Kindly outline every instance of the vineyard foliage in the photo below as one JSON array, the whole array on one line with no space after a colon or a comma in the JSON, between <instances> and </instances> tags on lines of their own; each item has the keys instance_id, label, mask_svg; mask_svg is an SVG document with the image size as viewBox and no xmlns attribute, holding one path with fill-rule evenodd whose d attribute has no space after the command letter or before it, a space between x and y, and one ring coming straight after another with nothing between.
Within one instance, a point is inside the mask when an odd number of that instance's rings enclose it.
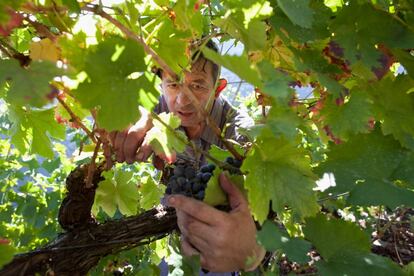
<instances>
[{"instance_id":1,"label":"vineyard foliage","mask_svg":"<svg viewBox=\"0 0 414 276\"><path fill-rule=\"evenodd\" d=\"M70 0L1 0L0 5L0 132L0 266L9 262L15 253L29 251L52 240L62 231L57 222L57 213L65 192L64 179L76 165L105 160L100 145L108 142L100 130L121 130L136 122L141 116L139 105L150 112L158 102L160 82L152 68L161 68L180 78L190 68L193 49L189 48L190 42L198 41L197 48L208 58L228 69L252 86L251 96L238 97L238 102L255 118L255 126L242 132L251 142L242 149L235 146L245 159L241 168L244 175L244 187L252 215L262 226L257 238L267 250L286 254L289 259L302 264L311 260L307 254L313 247L323 258L316 263L320 275L403 275L407 269L385 257L370 253L370 235L376 228L374 215L400 206L414 207L414 0L244 0L212 0L92 1ZM104 174L96 194L93 211L98 221L138 214L157 205L164 193L165 186L159 185L160 173L149 163L116 164ZM174 271L185 270L179 254L168 242L167 238L102 260L95 272L99 274L113 258L127 260L129 270L156 274L158 261L164 256ZM160 114L148 136L156 153L168 155L185 149L186 137L177 129L179 122L175 116ZM218 54L204 46L209 39L222 43L243 45L243 51L236 55L227 54L225 46ZM215 172L211 191L206 191L210 202L225 199L218 186ZM221 162L230 154L214 147L209 154ZM276 221L285 226L283 231L267 218L270 211L278 213ZM306 88L309 94L299 96L296 90ZM226 93L230 96L235 87L229 85ZM343 217L331 215L339 210Z\"/></svg>"}]
</instances>

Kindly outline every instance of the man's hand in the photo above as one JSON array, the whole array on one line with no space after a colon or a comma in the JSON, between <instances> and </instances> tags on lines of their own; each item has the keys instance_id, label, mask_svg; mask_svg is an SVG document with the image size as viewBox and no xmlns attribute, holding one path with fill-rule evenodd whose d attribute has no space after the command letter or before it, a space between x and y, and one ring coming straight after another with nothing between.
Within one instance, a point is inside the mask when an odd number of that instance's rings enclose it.
<instances>
[{"instance_id":1,"label":"man's hand","mask_svg":"<svg viewBox=\"0 0 414 276\"><path fill-rule=\"evenodd\" d=\"M122 162L126 161L129 165L130 164L136 161L144 161L148 159L152 152L152 150L150 146L145 140L146 133L153 127L152 120L149 113L145 109L140 107L141 117L138 122L129 128L122 131L114 131L109 134L109 138L113 147L115 154L116 159L118 162Z\"/></svg>"},{"instance_id":2,"label":"man's hand","mask_svg":"<svg viewBox=\"0 0 414 276\"><path fill-rule=\"evenodd\" d=\"M200 201L179 195L170 196L168 199L168 205L176 208L177 214L177 222L182 234L181 246L184 254L189 255L200 254L201 267L214 272L225 272L241 270L252 270L256 268L265 255L265 250L256 243L256 228L248 207L247 201L237 187L226 178L224 174L220 174L220 183L224 191L227 193L230 204L232 210L228 213L223 212L212 207Z\"/></svg>"}]
</instances>

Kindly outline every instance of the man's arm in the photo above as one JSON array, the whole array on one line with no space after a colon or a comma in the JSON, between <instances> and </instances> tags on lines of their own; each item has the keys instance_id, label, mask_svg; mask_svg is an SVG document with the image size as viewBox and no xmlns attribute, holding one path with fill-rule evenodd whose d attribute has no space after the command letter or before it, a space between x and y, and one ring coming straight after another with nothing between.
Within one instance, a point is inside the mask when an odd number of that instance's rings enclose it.
<instances>
[{"instance_id":1,"label":"man's arm","mask_svg":"<svg viewBox=\"0 0 414 276\"><path fill-rule=\"evenodd\" d=\"M200 258L202 267L214 272L225 272L241 270L253 270L259 265L265 254L265 250L256 242L256 227L249 210L247 201L237 187L233 184L222 174L220 177L220 182L223 189L227 194L230 203L231 211L228 213L220 211L200 201L178 195L170 196L168 200L169 206L176 208L178 225L182 233L182 239L181 246L185 255L189 255L200 254Z\"/></svg>"}]
</instances>

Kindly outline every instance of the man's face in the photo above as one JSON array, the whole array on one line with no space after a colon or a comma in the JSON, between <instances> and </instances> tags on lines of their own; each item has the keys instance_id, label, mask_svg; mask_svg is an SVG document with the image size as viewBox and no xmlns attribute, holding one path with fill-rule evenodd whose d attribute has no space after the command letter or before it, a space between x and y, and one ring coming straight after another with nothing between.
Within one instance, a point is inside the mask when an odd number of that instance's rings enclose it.
<instances>
[{"instance_id":1,"label":"man's face","mask_svg":"<svg viewBox=\"0 0 414 276\"><path fill-rule=\"evenodd\" d=\"M194 63L190 72L185 73L183 83L181 84L171 78L166 74L162 72L162 86L163 94L170 112L172 112L181 119L181 125L185 127L196 127L205 119L201 112L197 109L196 104L192 102L191 98L186 96L186 93L191 93L199 102L201 107L205 109L209 98L214 89L213 67L212 63L203 59L199 59ZM187 92L183 92L185 88Z\"/></svg>"}]
</instances>

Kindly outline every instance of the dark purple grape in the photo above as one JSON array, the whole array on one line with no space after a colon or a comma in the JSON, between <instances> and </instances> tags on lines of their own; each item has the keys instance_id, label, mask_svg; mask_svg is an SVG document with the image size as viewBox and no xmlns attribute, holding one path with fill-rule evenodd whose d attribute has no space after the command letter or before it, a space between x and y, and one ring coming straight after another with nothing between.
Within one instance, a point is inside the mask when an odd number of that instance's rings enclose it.
<instances>
[{"instance_id":1,"label":"dark purple grape","mask_svg":"<svg viewBox=\"0 0 414 276\"><path fill-rule=\"evenodd\" d=\"M227 157L225 161L227 163L231 165L234 165L234 159L231 157Z\"/></svg>"},{"instance_id":2,"label":"dark purple grape","mask_svg":"<svg viewBox=\"0 0 414 276\"><path fill-rule=\"evenodd\" d=\"M187 181L188 180L184 179L186 178L181 176L177 178L177 183L182 187L184 186Z\"/></svg>"},{"instance_id":3,"label":"dark purple grape","mask_svg":"<svg viewBox=\"0 0 414 276\"><path fill-rule=\"evenodd\" d=\"M168 186L165 191L166 194L170 195L172 192L171 186Z\"/></svg>"},{"instance_id":4,"label":"dark purple grape","mask_svg":"<svg viewBox=\"0 0 414 276\"><path fill-rule=\"evenodd\" d=\"M203 173L210 172L209 169L208 165L204 165L200 167L200 172Z\"/></svg>"},{"instance_id":5,"label":"dark purple grape","mask_svg":"<svg viewBox=\"0 0 414 276\"><path fill-rule=\"evenodd\" d=\"M207 165L209 169L209 173L210 171L211 173L215 170L216 166L213 164L211 163Z\"/></svg>"},{"instance_id":6,"label":"dark purple grape","mask_svg":"<svg viewBox=\"0 0 414 276\"><path fill-rule=\"evenodd\" d=\"M205 173L203 173L202 176L202 181L205 183L207 183L211 177L212 175L211 173L207 172Z\"/></svg>"},{"instance_id":7,"label":"dark purple grape","mask_svg":"<svg viewBox=\"0 0 414 276\"><path fill-rule=\"evenodd\" d=\"M184 166L180 165L179 165L175 167L174 170L174 175L178 177L180 176L184 176L184 172L185 170Z\"/></svg>"},{"instance_id":8,"label":"dark purple grape","mask_svg":"<svg viewBox=\"0 0 414 276\"><path fill-rule=\"evenodd\" d=\"M179 194L182 190L180 186L179 187L178 183L175 185L171 186L171 190L172 194L177 194L177 193Z\"/></svg>"},{"instance_id":9,"label":"dark purple grape","mask_svg":"<svg viewBox=\"0 0 414 276\"><path fill-rule=\"evenodd\" d=\"M233 163L233 167L234 166L238 168L240 168L242 164L242 161L237 159L234 159Z\"/></svg>"},{"instance_id":10,"label":"dark purple grape","mask_svg":"<svg viewBox=\"0 0 414 276\"><path fill-rule=\"evenodd\" d=\"M195 181L197 178L199 182L200 180L201 182L203 173L201 172L197 173L197 174L195 178Z\"/></svg>"},{"instance_id":11,"label":"dark purple grape","mask_svg":"<svg viewBox=\"0 0 414 276\"><path fill-rule=\"evenodd\" d=\"M199 182L197 183L198 182L193 182L192 184L192 188L191 186L193 193L196 193L205 188L203 184Z\"/></svg>"},{"instance_id":12,"label":"dark purple grape","mask_svg":"<svg viewBox=\"0 0 414 276\"><path fill-rule=\"evenodd\" d=\"M203 200L205 196L205 191L203 190L201 191L199 191L195 196L195 198L199 200Z\"/></svg>"},{"instance_id":13,"label":"dark purple grape","mask_svg":"<svg viewBox=\"0 0 414 276\"><path fill-rule=\"evenodd\" d=\"M190 167L187 167L185 168L185 172L184 173L186 178L189 179L193 179L195 177L196 173L194 168L189 166Z\"/></svg>"},{"instance_id":14,"label":"dark purple grape","mask_svg":"<svg viewBox=\"0 0 414 276\"><path fill-rule=\"evenodd\" d=\"M187 180L183 186L184 190L187 191L191 192L192 188L192 183L188 181Z\"/></svg>"}]
</instances>

